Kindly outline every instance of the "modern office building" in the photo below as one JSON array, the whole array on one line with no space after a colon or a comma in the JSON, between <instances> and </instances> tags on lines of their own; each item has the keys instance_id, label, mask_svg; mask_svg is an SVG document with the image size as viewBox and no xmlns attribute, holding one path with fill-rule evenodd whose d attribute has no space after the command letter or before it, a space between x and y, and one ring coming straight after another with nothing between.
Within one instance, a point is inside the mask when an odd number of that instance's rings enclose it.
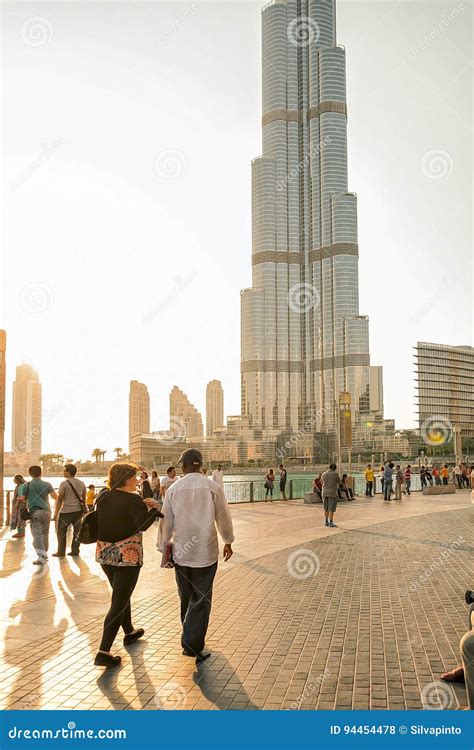
<instances>
[{"instance_id":1,"label":"modern office building","mask_svg":"<svg viewBox=\"0 0 474 750\"><path fill-rule=\"evenodd\" d=\"M372 412L378 413L383 416L383 366L370 366L369 375L369 411Z\"/></svg>"},{"instance_id":2,"label":"modern office building","mask_svg":"<svg viewBox=\"0 0 474 750\"><path fill-rule=\"evenodd\" d=\"M130 381L129 404L129 452L132 453L132 438L136 435L150 433L150 400L147 387L143 384L135 380Z\"/></svg>"},{"instance_id":3,"label":"modern office building","mask_svg":"<svg viewBox=\"0 0 474 750\"><path fill-rule=\"evenodd\" d=\"M37 461L41 453L42 421L42 387L37 373L30 365L22 364L16 368L16 378L13 385L12 434L12 452L19 454L25 454L32 461Z\"/></svg>"},{"instance_id":4,"label":"modern office building","mask_svg":"<svg viewBox=\"0 0 474 750\"><path fill-rule=\"evenodd\" d=\"M436 445L437 440L451 440L453 428L460 428L461 437L474 437L474 348L470 346L451 346L432 343L418 342L416 349L416 382L418 417L421 434L430 442L430 434L434 435L432 443Z\"/></svg>"},{"instance_id":5,"label":"modern office building","mask_svg":"<svg viewBox=\"0 0 474 750\"><path fill-rule=\"evenodd\" d=\"M201 414L189 400L185 393L176 386L174 386L170 394L170 431L178 437L185 437L189 439L202 439L203 435L203 424Z\"/></svg>"},{"instance_id":6,"label":"modern office building","mask_svg":"<svg viewBox=\"0 0 474 750\"><path fill-rule=\"evenodd\" d=\"M248 416L252 427L270 432L297 431L309 424L316 433L335 433L339 392L350 392L354 411L369 411L369 318L359 313L357 212L357 196L348 190L347 165L347 126L345 49L336 43L335 0L273 0L262 9L262 70L263 80L262 155L252 162L252 288L241 291L241 415Z\"/></svg>"},{"instance_id":7,"label":"modern office building","mask_svg":"<svg viewBox=\"0 0 474 750\"><path fill-rule=\"evenodd\" d=\"M208 383L206 390L206 437L212 437L215 433L216 429L224 426L224 397L222 385L219 380L213 380Z\"/></svg>"}]
</instances>

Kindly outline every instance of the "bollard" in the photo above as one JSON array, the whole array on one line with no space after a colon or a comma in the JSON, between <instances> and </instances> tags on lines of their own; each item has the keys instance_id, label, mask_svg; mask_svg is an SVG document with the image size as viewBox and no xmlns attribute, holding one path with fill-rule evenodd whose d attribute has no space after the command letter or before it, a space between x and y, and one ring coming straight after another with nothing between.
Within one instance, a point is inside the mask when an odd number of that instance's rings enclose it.
<instances>
[{"instance_id":1,"label":"bollard","mask_svg":"<svg viewBox=\"0 0 474 750\"><path fill-rule=\"evenodd\" d=\"M292 500L293 498L293 481L291 478L289 481L289 499Z\"/></svg>"},{"instance_id":2,"label":"bollard","mask_svg":"<svg viewBox=\"0 0 474 750\"><path fill-rule=\"evenodd\" d=\"M254 482L252 481L250 481L250 502L253 502L254 500Z\"/></svg>"}]
</instances>

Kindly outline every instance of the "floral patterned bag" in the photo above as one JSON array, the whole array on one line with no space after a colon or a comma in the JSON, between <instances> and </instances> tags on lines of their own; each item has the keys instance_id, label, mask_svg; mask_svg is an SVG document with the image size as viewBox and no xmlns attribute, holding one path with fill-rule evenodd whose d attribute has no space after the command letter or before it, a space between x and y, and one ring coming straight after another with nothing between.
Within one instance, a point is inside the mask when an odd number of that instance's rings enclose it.
<instances>
[{"instance_id":1,"label":"floral patterned bag","mask_svg":"<svg viewBox=\"0 0 474 750\"><path fill-rule=\"evenodd\" d=\"M110 565L123 567L136 566L143 566L143 554L142 531L137 533L123 540L116 542L107 542L97 541L96 554L96 561L103 565Z\"/></svg>"}]
</instances>

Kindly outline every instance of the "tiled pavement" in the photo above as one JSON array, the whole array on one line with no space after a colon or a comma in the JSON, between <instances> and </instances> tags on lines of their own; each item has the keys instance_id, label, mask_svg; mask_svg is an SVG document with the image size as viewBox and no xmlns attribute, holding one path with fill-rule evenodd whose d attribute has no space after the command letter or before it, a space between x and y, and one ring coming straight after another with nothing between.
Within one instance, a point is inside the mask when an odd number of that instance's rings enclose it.
<instances>
[{"instance_id":1,"label":"tiled pavement","mask_svg":"<svg viewBox=\"0 0 474 750\"><path fill-rule=\"evenodd\" d=\"M465 701L464 690L436 683L441 672L459 663L459 641L466 628L465 589L474 586L472 521L474 512L468 494L458 493L435 503L432 498L418 497L384 506L380 498L371 501L359 500L338 510L339 530L331 531L321 525L321 508L285 503L232 507L237 532L236 553L231 565L222 564L216 581L213 610L207 645L214 655L197 670L193 660L182 656L179 641L179 619L173 572L159 569L151 530L147 537L146 564L134 601L135 623L146 627L147 637L126 651L119 640L115 650L123 655L123 666L108 673L92 666L108 598L108 588L87 547L80 561L53 561L41 574L32 574L30 549L14 541L2 541L4 560L1 574L8 609L2 613L5 636L0 692L1 706L8 708L111 709L169 708L192 709L267 709L422 708L424 703L452 708Z\"/></svg>"}]
</instances>

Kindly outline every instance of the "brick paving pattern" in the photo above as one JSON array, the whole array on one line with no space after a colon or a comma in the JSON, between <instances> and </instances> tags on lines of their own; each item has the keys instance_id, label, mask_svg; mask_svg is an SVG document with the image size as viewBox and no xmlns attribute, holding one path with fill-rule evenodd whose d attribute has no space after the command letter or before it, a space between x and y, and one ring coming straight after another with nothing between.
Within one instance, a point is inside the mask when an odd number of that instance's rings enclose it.
<instances>
[{"instance_id":1,"label":"brick paving pattern","mask_svg":"<svg viewBox=\"0 0 474 750\"><path fill-rule=\"evenodd\" d=\"M35 602L34 616L24 616L20 601L10 608L5 644L0 692L1 706L10 709L250 709L422 709L425 692L442 672L459 664L459 641L468 624L463 590L473 586L473 557L472 508L468 507L383 522L326 536L236 564L216 579L212 617L206 644L213 656L197 669L193 660L181 655L178 604L173 571L166 571L167 585L163 591L158 575L147 579L147 588L135 599L134 623L145 628L147 637L127 650L118 639L114 651L122 654L123 665L112 672L95 668L91 663L100 638L103 615L83 618L95 590L105 612L108 600L103 581L81 560L84 577L90 576L89 594L81 593L80 577L66 571L62 590L75 626L69 629L65 620L55 615L56 595L49 571L28 583L27 600ZM466 702L463 687L441 686L446 709ZM35 640L35 629L46 622L53 628L48 639ZM29 633L30 642L26 648L17 637L19 630Z\"/></svg>"}]
</instances>

